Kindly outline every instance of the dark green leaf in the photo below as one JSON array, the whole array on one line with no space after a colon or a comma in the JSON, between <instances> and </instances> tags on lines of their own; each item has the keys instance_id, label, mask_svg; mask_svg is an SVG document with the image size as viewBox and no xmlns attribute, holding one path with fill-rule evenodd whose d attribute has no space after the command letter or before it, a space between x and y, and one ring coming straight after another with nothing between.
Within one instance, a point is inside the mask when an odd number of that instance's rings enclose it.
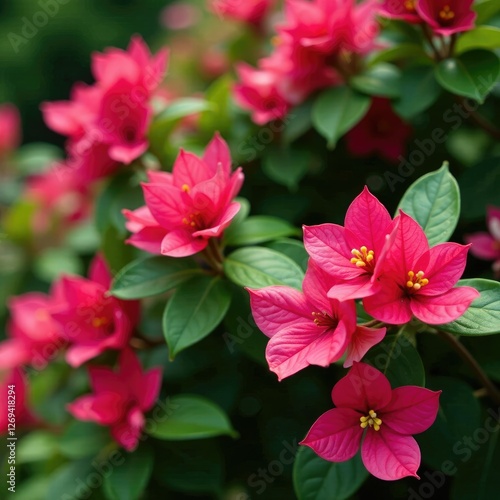
<instances>
[{"instance_id":1,"label":"dark green leaf","mask_svg":"<svg viewBox=\"0 0 500 500\"><path fill-rule=\"evenodd\" d=\"M478 26L478 27L470 31L463 33L459 38L456 45L456 53L460 53L475 49L496 49L500 47L500 29L492 26Z\"/></svg>"},{"instance_id":2,"label":"dark green leaf","mask_svg":"<svg viewBox=\"0 0 500 500\"><path fill-rule=\"evenodd\" d=\"M482 24L489 20L499 12L500 12L500 3L496 0L477 0L474 4L474 10L477 12L476 25Z\"/></svg>"},{"instance_id":3,"label":"dark green leaf","mask_svg":"<svg viewBox=\"0 0 500 500\"><path fill-rule=\"evenodd\" d=\"M304 150L296 149L292 149L270 148L264 159L262 166L265 173L272 180L293 190L297 188L300 181L308 172L311 159L310 153Z\"/></svg>"},{"instance_id":4,"label":"dark green leaf","mask_svg":"<svg viewBox=\"0 0 500 500\"><path fill-rule=\"evenodd\" d=\"M398 43L398 44L389 48L376 53L370 62L371 65L375 65L384 62L391 62L401 60L406 60L410 59L413 61L417 59L427 60L430 61L429 57L420 44L410 43Z\"/></svg>"},{"instance_id":5,"label":"dark green leaf","mask_svg":"<svg viewBox=\"0 0 500 500\"><path fill-rule=\"evenodd\" d=\"M95 489L87 484L86 480L93 471L91 467L88 459L86 459L66 464L59 468L51 475L47 493L46 500L73 498L77 497L81 495L86 495L89 499ZM95 475L102 479L96 472Z\"/></svg>"},{"instance_id":6,"label":"dark green leaf","mask_svg":"<svg viewBox=\"0 0 500 500\"><path fill-rule=\"evenodd\" d=\"M355 76L350 80L350 84L355 90L372 96L392 98L400 97L400 89L401 71L394 65L387 63L380 63L367 69L365 72Z\"/></svg>"},{"instance_id":7,"label":"dark green leaf","mask_svg":"<svg viewBox=\"0 0 500 500\"><path fill-rule=\"evenodd\" d=\"M283 132L282 139L284 144L290 144L308 131L312 126L312 110L313 102L309 100L304 103L293 108L284 120L285 120L285 127Z\"/></svg>"},{"instance_id":8,"label":"dark green leaf","mask_svg":"<svg viewBox=\"0 0 500 500\"><path fill-rule=\"evenodd\" d=\"M58 445L59 451L64 455L72 459L92 456L96 454L110 441L109 434L106 428L90 422L75 421L71 422L59 440Z\"/></svg>"}]
</instances>

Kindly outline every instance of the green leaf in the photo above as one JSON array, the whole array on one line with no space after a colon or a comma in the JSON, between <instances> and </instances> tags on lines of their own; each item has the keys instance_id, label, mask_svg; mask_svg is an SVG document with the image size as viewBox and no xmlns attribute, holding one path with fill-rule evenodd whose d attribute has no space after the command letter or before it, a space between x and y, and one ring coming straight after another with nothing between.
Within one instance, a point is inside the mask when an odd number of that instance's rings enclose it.
<instances>
[{"instance_id":1,"label":"green leaf","mask_svg":"<svg viewBox=\"0 0 500 500\"><path fill-rule=\"evenodd\" d=\"M63 153L58 147L45 143L30 143L23 146L16 151L14 159L16 170L23 175L29 175L38 174L48 169L50 165L63 158Z\"/></svg>"},{"instance_id":2,"label":"green leaf","mask_svg":"<svg viewBox=\"0 0 500 500\"><path fill-rule=\"evenodd\" d=\"M179 120L179 119L211 109L212 105L205 100L200 98L188 97L181 98L169 104L166 109L155 118L155 122L163 122Z\"/></svg>"},{"instance_id":3,"label":"green leaf","mask_svg":"<svg viewBox=\"0 0 500 500\"><path fill-rule=\"evenodd\" d=\"M166 339L170 355L172 359L181 351L201 340L214 330L223 319L230 305L231 297L226 283L219 278L214 278L207 276L195 276L188 281L180 285L168 302L164 312L163 321L163 332Z\"/></svg>"},{"instance_id":4,"label":"green leaf","mask_svg":"<svg viewBox=\"0 0 500 500\"><path fill-rule=\"evenodd\" d=\"M230 74L225 74L217 80L209 87L205 93L205 98L209 105L209 108L203 111L200 115L199 123L200 129L212 135L214 130L218 130L224 136L231 128L231 99L234 80Z\"/></svg>"},{"instance_id":5,"label":"green leaf","mask_svg":"<svg viewBox=\"0 0 500 500\"><path fill-rule=\"evenodd\" d=\"M65 456L72 459L87 457L97 454L109 441L109 434L106 429L91 422L75 421L71 422L58 442L59 451Z\"/></svg>"},{"instance_id":6,"label":"green leaf","mask_svg":"<svg viewBox=\"0 0 500 500\"><path fill-rule=\"evenodd\" d=\"M23 480L22 484L16 485L15 496L16 500L47 500L48 496L47 495L48 490L51 480L47 475L37 475Z\"/></svg>"},{"instance_id":7,"label":"green leaf","mask_svg":"<svg viewBox=\"0 0 500 500\"><path fill-rule=\"evenodd\" d=\"M112 275L117 274L120 270L126 266L137 257L137 250L132 246L125 243L123 237L115 227L116 226L109 225L104 232L102 237L101 248L103 254Z\"/></svg>"},{"instance_id":8,"label":"green leaf","mask_svg":"<svg viewBox=\"0 0 500 500\"><path fill-rule=\"evenodd\" d=\"M432 66L417 66L405 70L402 75L401 80L401 93L400 97L394 104L395 111L402 117L406 119L410 119L424 111L437 101L442 89L436 80Z\"/></svg>"},{"instance_id":9,"label":"green leaf","mask_svg":"<svg viewBox=\"0 0 500 500\"><path fill-rule=\"evenodd\" d=\"M497 188L500 184L500 157L489 158L466 170L458 179L461 193L463 207L462 212L463 217L468 220L483 219L485 216L485 207L488 205L500 206L500 189ZM477 200L481 200L480 204Z\"/></svg>"},{"instance_id":10,"label":"green leaf","mask_svg":"<svg viewBox=\"0 0 500 500\"><path fill-rule=\"evenodd\" d=\"M225 244L231 246L235 246L252 245L291 235L297 235L298 230L286 221L272 216L253 216L248 218L240 224L233 227L228 228L225 233Z\"/></svg>"},{"instance_id":11,"label":"green leaf","mask_svg":"<svg viewBox=\"0 0 500 500\"><path fill-rule=\"evenodd\" d=\"M163 421L158 423L150 432L151 435L159 439L172 440L183 440L198 439L226 435L233 437L237 437L237 433L233 429L227 416L221 408L207 399L203 397L195 395L180 395L169 398L168 405L170 410L167 418Z\"/></svg>"},{"instance_id":12,"label":"green leaf","mask_svg":"<svg viewBox=\"0 0 500 500\"><path fill-rule=\"evenodd\" d=\"M500 10L500 3L496 0L477 0L474 4L473 8L477 12L476 25L483 24L497 14Z\"/></svg>"},{"instance_id":13,"label":"green leaf","mask_svg":"<svg viewBox=\"0 0 500 500\"><path fill-rule=\"evenodd\" d=\"M121 299L130 300L154 296L170 290L178 286L201 271L191 259L176 259L160 256L156 256L133 261L122 269L116 276L112 284L111 290L111 294Z\"/></svg>"},{"instance_id":14,"label":"green leaf","mask_svg":"<svg viewBox=\"0 0 500 500\"><path fill-rule=\"evenodd\" d=\"M417 59L428 60L430 61L429 57L423 49L422 46L414 43L399 43L389 48L376 53L370 61L370 65L376 65L383 62L390 62L402 60L411 60L413 61Z\"/></svg>"},{"instance_id":15,"label":"green leaf","mask_svg":"<svg viewBox=\"0 0 500 500\"><path fill-rule=\"evenodd\" d=\"M140 498L147 485L153 469L154 457L152 449L148 446L142 446L132 453L126 453L118 451L116 453L122 456L116 460L120 464L112 468L111 473L104 474L104 490L109 500L136 500Z\"/></svg>"},{"instance_id":16,"label":"green leaf","mask_svg":"<svg viewBox=\"0 0 500 500\"><path fill-rule=\"evenodd\" d=\"M466 279L458 281L458 286L470 286L476 289L481 293L480 297L473 301L471 305L463 315L453 322L441 325L439 325L439 329L452 333L462 335L483 335L496 334L500 333L500 283L494 280L479 279Z\"/></svg>"},{"instance_id":17,"label":"green leaf","mask_svg":"<svg viewBox=\"0 0 500 500\"><path fill-rule=\"evenodd\" d=\"M433 390L441 390L439 411L435 422L429 429L422 434L415 436L422 450L423 461L439 471L443 463L450 460L456 464L458 457L463 458L462 453L456 450L467 447L463 443L464 436L471 436L480 424L480 406L473 394L473 389L466 383L456 378L439 376L429 378L428 387Z\"/></svg>"},{"instance_id":18,"label":"green leaf","mask_svg":"<svg viewBox=\"0 0 500 500\"><path fill-rule=\"evenodd\" d=\"M294 465L293 480L295 492L299 500L346 500L357 491L369 475L361 460L359 453L353 458L345 462L335 463L324 460L308 447L300 447Z\"/></svg>"},{"instance_id":19,"label":"green leaf","mask_svg":"<svg viewBox=\"0 0 500 500\"><path fill-rule=\"evenodd\" d=\"M474 49L496 49L500 47L500 29L492 26L479 26L473 30L463 33L459 38L456 45L456 53L459 54Z\"/></svg>"},{"instance_id":20,"label":"green leaf","mask_svg":"<svg viewBox=\"0 0 500 500\"><path fill-rule=\"evenodd\" d=\"M312 126L312 113L313 101L309 100L293 108L284 120L286 124L282 136L282 140L285 145L288 145L306 133Z\"/></svg>"},{"instance_id":21,"label":"green leaf","mask_svg":"<svg viewBox=\"0 0 500 500\"><path fill-rule=\"evenodd\" d=\"M86 481L92 471L97 475L92 469L88 459L68 463L57 469L50 477L46 500L70 498L74 498L85 494L89 499L94 491L94 487L89 486Z\"/></svg>"},{"instance_id":22,"label":"green leaf","mask_svg":"<svg viewBox=\"0 0 500 500\"><path fill-rule=\"evenodd\" d=\"M49 460L57 450L58 446L58 439L55 435L45 431L34 431L23 437L23 439L19 441L17 449L17 463L24 463L35 462L43 460Z\"/></svg>"},{"instance_id":23,"label":"green leaf","mask_svg":"<svg viewBox=\"0 0 500 500\"><path fill-rule=\"evenodd\" d=\"M394 98L399 97L400 93L400 89L401 71L394 65L387 63L380 63L374 66L369 67L366 71L351 78L350 85L356 90L371 96Z\"/></svg>"},{"instance_id":24,"label":"green leaf","mask_svg":"<svg viewBox=\"0 0 500 500\"><path fill-rule=\"evenodd\" d=\"M71 274L78 275L83 273L83 268L82 263L78 256L72 251L66 248L50 248L43 251L35 261L34 266L35 274L41 279L49 283L57 279L62 274Z\"/></svg>"},{"instance_id":25,"label":"green leaf","mask_svg":"<svg viewBox=\"0 0 500 500\"><path fill-rule=\"evenodd\" d=\"M425 386L425 370L420 355L407 336L403 334L386 336L382 342L374 346L368 353L363 360L369 363L387 376L393 388L408 385Z\"/></svg>"},{"instance_id":26,"label":"green leaf","mask_svg":"<svg viewBox=\"0 0 500 500\"><path fill-rule=\"evenodd\" d=\"M439 170L425 175L412 184L404 195L398 207L411 216L421 225L426 234L431 246L447 241L455 230L460 214L460 192L455 178L449 172L448 165L446 161Z\"/></svg>"},{"instance_id":27,"label":"green leaf","mask_svg":"<svg viewBox=\"0 0 500 500\"><path fill-rule=\"evenodd\" d=\"M286 186L291 190L297 189L299 182L308 172L311 159L311 154L304 150L287 148L289 149L276 148L274 147L269 149L264 158L262 165L263 170L268 177L279 184Z\"/></svg>"},{"instance_id":28,"label":"green leaf","mask_svg":"<svg viewBox=\"0 0 500 500\"><path fill-rule=\"evenodd\" d=\"M249 247L237 250L228 256L224 263L224 270L228 278L238 285L245 287L256 288L260 288L272 285L287 285L299 289L301 288L304 274L301 268L292 260L288 257L276 251L261 247Z\"/></svg>"},{"instance_id":29,"label":"green leaf","mask_svg":"<svg viewBox=\"0 0 500 500\"><path fill-rule=\"evenodd\" d=\"M355 92L348 87L339 87L322 92L314 102L312 118L314 126L320 134L324 136L328 141L328 148L333 149L336 145L337 141L341 137L362 119L369 109L371 101L369 97Z\"/></svg>"},{"instance_id":30,"label":"green leaf","mask_svg":"<svg viewBox=\"0 0 500 500\"><path fill-rule=\"evenodd\" d=\"M483 104L486 97L496 83L500 70L500 61L497 55L492 52L484 50L474 50L462 54L455 58L446 59L439 63L436 69L436 77L439 83L447 90L454 94L474 99Z\"/></svg>"},{"instance_id":31,"label":"green leaf","mask_svg":"<svg viewBox=\"0 0 500 500\"><path fill-rule=\"evenodd\" d=\"M300 266L305 273L307 269L309 257L304 247L304 244L300 241L287 238L284 238L270 243L266 246L269 248L277 251L284 254L290 258Z\"/></svg>"}]
</instances>

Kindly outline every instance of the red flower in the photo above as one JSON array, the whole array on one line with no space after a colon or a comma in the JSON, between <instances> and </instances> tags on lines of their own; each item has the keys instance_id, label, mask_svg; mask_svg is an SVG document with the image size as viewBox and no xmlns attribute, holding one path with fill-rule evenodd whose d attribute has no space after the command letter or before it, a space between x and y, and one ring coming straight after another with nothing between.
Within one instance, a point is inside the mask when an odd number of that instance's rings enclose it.
<instances>
[{"instance_id":1,"label":"red flower","mask_svg":"<svg viewBox=\"0 0 500 500\"><path fill-rule=\"evenodd\" d=\"M473 29L477 15L472 8L473 0L418 0L416 7L417 11L420 16L432 29L437 34L448 36L457 33Z\"/></svg>"}]
</instances>

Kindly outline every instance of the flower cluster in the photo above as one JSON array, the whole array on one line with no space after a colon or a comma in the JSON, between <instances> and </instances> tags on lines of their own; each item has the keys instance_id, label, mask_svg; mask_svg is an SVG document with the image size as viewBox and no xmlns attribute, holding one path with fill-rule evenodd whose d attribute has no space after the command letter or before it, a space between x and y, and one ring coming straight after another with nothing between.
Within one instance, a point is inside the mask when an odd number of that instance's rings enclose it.
<instances>
[{"instance_id":1,"label":"flower cluster","mask_svg":"<svg viewBox=\"0 0 500 500\"><path fill-rule=\"evenodd\" d=\"M473 29L477 14L472 10L473 0L384 0L381 10L381 14L386 17L394 19L399 19L414 24L424 23L437 35L448 36Z\"/></svg>"},{"instance_id":2,"label":"flower cluster","mask_svg":"<svg viewBox=\"0 0 500 500\"><path fill-rule=\"evenodd\" d=\"M67 149L69 156L68 163L74 170L77 177L84 183L96 180L110 174L122 164L129 164L145 152L148 146L147 133L152 116L151 98L164 77L167 61L167 51L161 50L153 57L140 37L134 37L126 51L112 48L101 54L94 54L92 61L92 71L96 80L95 84L90 86L80 83L74 86L70 101L43 103L42 109L46 123L53 130L68 137Z\"/></svg>"},{"instance_id":3,"label":"flower cluster","mask_svg":"<svg viewBox=\"0 0 500 500\"><path fill-rule=\"evenodd\" d=\"M232 174L230 151L225 141L217 133L206 149L202 158L182 150L174 164L172 173L148 171L150 183L144 183L143 188L146 205L134 211L124 210L127 221L127 228L134 234L127 242L147 252L175 257L184 257L203 251L209 243L210 238L219 238L240 209L240 204L234 200L242 185L244 177L240 167Z\"/></svg>"},{"instance_id":4,"label":"flower cluster","mask_svg":"<svg viewBox=\"0 0 500 500\"><path fill-rule=\"evenodd\" d=\"M230 18L256 26L260 25L265 18L273 4L275 3L275 0L249 0L242 2L239 0L209 0L209 6L212 11L218 15Z\"/></svg>"},{"instance_id":5,"label":"flower cluster","mask_svg":"<svg viewBox=\"0 0 500 500\"><path fill-rule=\"evenodd\" d=\"M285 20L278 28L278 35L273 39L276 49L270 56L260 60L257 70L243 63L237 67L240 82L235 88L235 97L242 107L251 111L253 120L261 125L275 119L283 118L291 107L302 102L313 92L319 89L339 84L349 76L357 72L359 64L359 57L373 50L378 32L376 17L378 10L378 0L368 0L358 3L351 0L316 0L312 2L301 0L287 0L286 5Z\"/></svg>"}]
</instances>

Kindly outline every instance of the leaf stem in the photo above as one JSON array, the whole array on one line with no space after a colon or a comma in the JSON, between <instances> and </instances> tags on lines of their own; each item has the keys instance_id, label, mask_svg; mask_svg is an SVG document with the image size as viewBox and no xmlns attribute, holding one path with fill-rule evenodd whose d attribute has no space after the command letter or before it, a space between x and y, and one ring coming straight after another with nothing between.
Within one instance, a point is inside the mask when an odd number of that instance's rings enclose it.
<instances>
[{"instance_id":1,"label":"leaf stem","mask_svg":"<svg viewBox=\"0 0 500 500\"><path fill-rule=\"evenodd\" d=\"M500 129L496 128L492 123L475 110L470 109L470 106L468 106L464 97L460 96L455 96L458 103L468 112L471 119L474 123L485 131L489 134L495 139L500 140Z\"/></svg>"},{"instance_id":2,"label":"leaf stem","mask_svg":"<svg viewBox=\"0 0 500 500\"><path fill-rule=\"evenodd\" d=\"M450 345L456 352L467 364L471 370L484 387L490 397L495 403L500 405L500 392L499 390L469 351L460 341L456 336L444 331L438 330L438 335Z\"/></svg>"}]
</instances>

